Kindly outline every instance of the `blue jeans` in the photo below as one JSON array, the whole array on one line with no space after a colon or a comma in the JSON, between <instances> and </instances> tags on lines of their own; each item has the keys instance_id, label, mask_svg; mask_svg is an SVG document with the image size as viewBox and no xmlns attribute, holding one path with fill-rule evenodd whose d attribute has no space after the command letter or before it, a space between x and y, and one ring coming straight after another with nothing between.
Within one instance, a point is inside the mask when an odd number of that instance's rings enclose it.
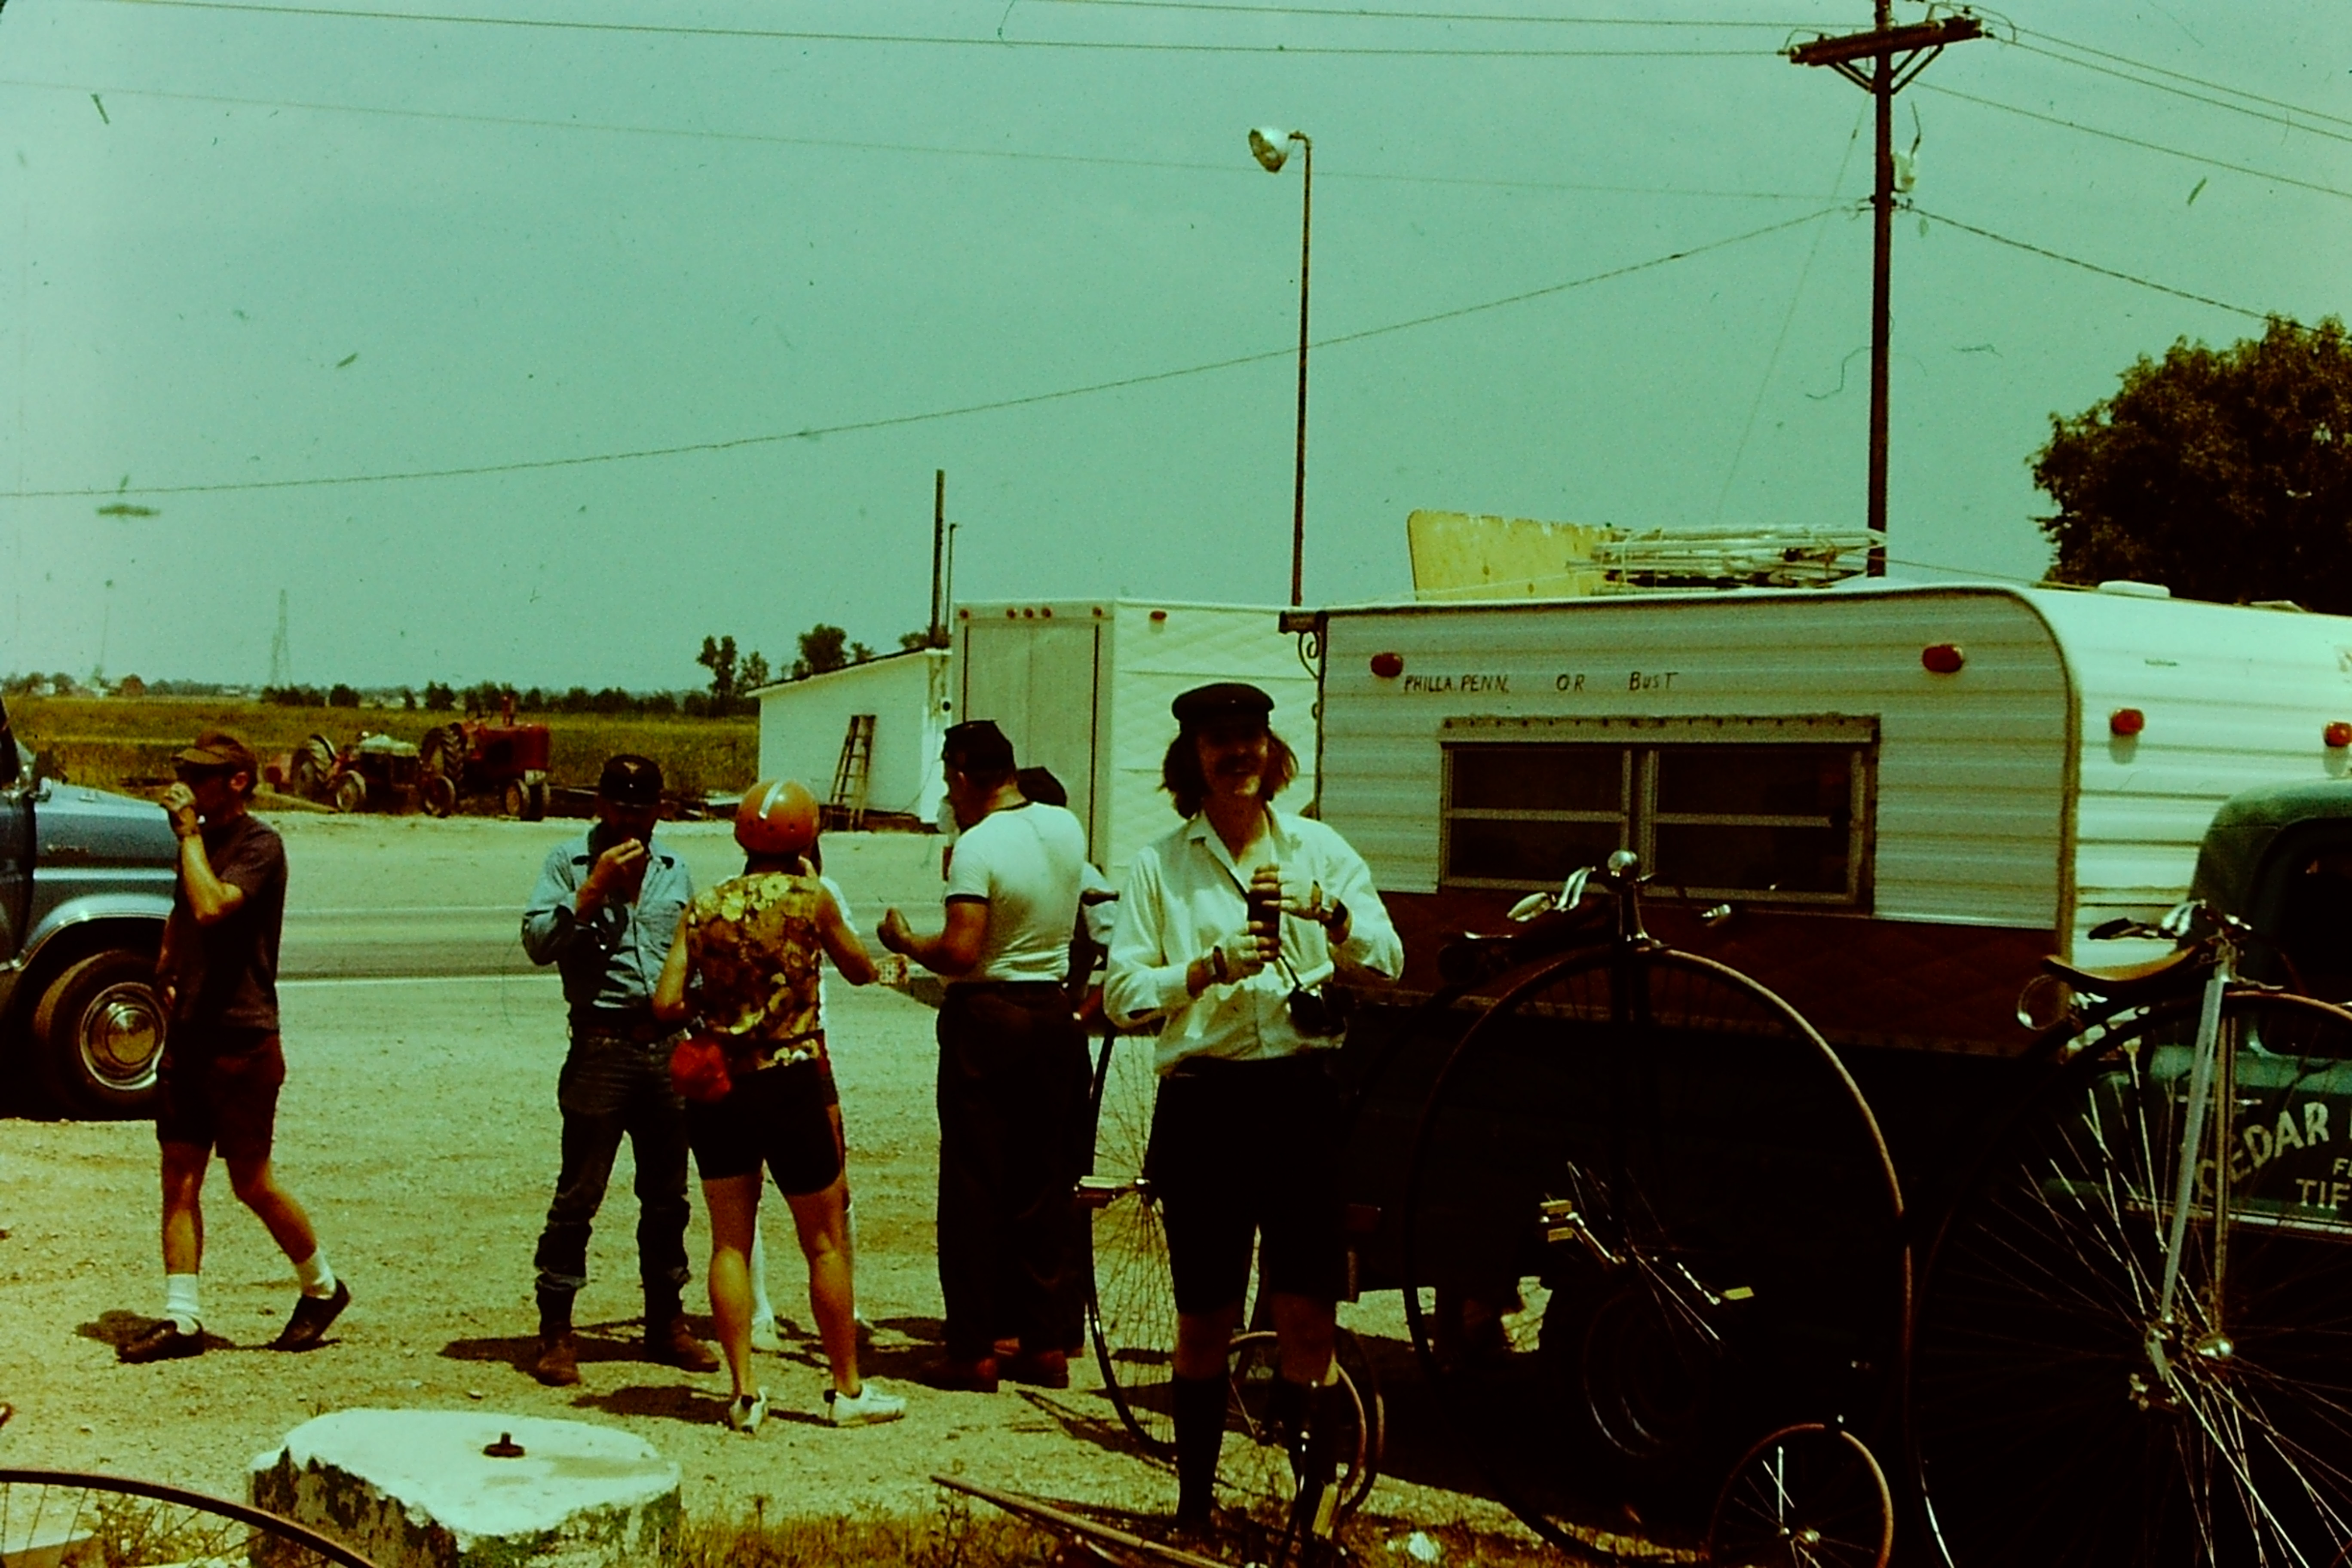
<instances>
[{"instance_id":1,"label":"blue jeans","mask_svg":"<svg viewBox=\"0 0 2352 1568\"><path fill-rule=\"evenodd\" d=\"M668 1080L668 1040L640 1042L624 1036L577 1029L557 1085L562 1123L561 1171L535 1258L540 1295L568 1299L586 1284L588 1244L623 1136L632 1142L639 1211L638 1256L649 1327L677 1315L689 1274L684 1240L690 1213L687 1193L688 1147L684 1106Z\"/></svg>"}]
</instances>

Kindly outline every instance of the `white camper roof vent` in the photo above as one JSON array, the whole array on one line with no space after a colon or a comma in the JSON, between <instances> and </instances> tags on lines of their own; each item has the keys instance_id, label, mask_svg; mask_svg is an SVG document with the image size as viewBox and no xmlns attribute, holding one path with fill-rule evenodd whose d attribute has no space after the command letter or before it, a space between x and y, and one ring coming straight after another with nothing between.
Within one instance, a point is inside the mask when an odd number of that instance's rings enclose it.
<instances>
[{"instance_id":1,"label":"white camper roof vent","mask_svg":"<svg viewBox=\"0 0 2352 1568\"><path fill-rule=\"evenodd\" d=\"M2105 594L2152 599L2168 599L2172 596L2169 588L2164 584L2126 579L2103 581L2096 585L2096 591Z\"/></svg>"}]
</instances>

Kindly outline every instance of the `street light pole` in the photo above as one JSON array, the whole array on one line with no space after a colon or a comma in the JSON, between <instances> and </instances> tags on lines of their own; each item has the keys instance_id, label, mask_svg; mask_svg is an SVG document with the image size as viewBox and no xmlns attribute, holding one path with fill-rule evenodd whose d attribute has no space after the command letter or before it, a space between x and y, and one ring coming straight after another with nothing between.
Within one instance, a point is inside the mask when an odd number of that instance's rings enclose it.
<instances>
[{"instance_id":1,"label":"street light pole","mask_svg":"<svg viewBox=\"0 0 2352 1568\"><path fill-rule=\"evenodd\" d=\"M1253 130L1248 136L1253 154L1268 173L1278 173L1287 160L1287 142L1297 141L1303 151L1301 262L1294 495L1294 521L1289 604L1294 607L1303 605L1304 500L1306 481L1308 374L1312 148L1311 139L1300 131Z\"/></svg>"}]
</instances>

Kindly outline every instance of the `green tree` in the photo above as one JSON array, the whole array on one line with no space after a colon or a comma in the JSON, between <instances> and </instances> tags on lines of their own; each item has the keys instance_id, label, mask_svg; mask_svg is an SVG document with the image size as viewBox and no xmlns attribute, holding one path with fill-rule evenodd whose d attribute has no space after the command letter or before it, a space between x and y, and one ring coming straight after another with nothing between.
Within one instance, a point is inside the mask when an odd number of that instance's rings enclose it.
<instances>
[{"instance_id":1,"label":"green tree","mask_svg":"<svg viewBox=\"0 0 2352 1568\"><path fill-rule=\"evenodd\" d=\"M739 674L739 658L736 642L731 635L720 638L706 635L696 661L710 671L710 692L716 710L722 714L732 702L737 689Z\"/></svg>"},{"instance_id":2,"label":"green tree","mask_svg":"<svg viewBox=\"0 0 2352 1568\"><path fill-rule=\"evenodd\" d=\"M345 683L337 683L330 690L327 700L327 705L333 708L355 709L361 706L361 695L355 689Z\"/></svg>"},{"instance_id":3,"label":"green tree","mask_svg":"<svg viewBox=\"0 0 2352 1568\"><path fill-rule=\"evenodd\" d=\"M899 648L903 651L910 651L935 646L930 630L927 626L901 634L898 639ZM942 642L937 646L945 646Z\"/></svg>"},{"instance_id":4,"label":"green tree","mask_svg":"<svg viewBox=\"0 0 2352 1568\"><path fill-rule=\"evenodd\" d=\"M793 667L793 679L802 679L843 668L851 661L847 649L847 634L844 628L820 622L798 637L799 656Z\"/></svg>"},{"instance_id":5,"label":"green tree","mask_svg":"<svg viewBox=\"0 0 2352 1568\"><path fill-rule=\"evenodd\" d=\"M2143 357L2123 374L2118 392L2072 418L2053 415L2051 440L2031 461L2032 476L2059 509L2040 523L2057 552L2052 576L2074 584L2129 577L2163 584L2182 596L2223 602L2288 600L2333 614L2352 611L2352 343L2341 321L2332 317L2311 328L2273 318L2263 334L2219 350L2181 339L2158 362Z\"/></svg>"},{"instance_id":6,"label":"green tree","mask_svg":"<svg viewBox=\"0 0 2352 1568\"><path fill-rule=\"evenodd\" d=\"M772 678L771 669L763 653L755 650L744 660L739 675L739 691L748 693L770 684Z\"/></svg>"},{"instance_id":7,"label":"green tree","mask_svg":"<svg viewBox=\"0 0 2352 1568\"><path fill-rule=\"evenodd\" d=\"M456 695L449 684L436 681L427 683L424 692L424 705L427 711L441 712L452 711L456 705Z\"/></svg>"}]
</instances>

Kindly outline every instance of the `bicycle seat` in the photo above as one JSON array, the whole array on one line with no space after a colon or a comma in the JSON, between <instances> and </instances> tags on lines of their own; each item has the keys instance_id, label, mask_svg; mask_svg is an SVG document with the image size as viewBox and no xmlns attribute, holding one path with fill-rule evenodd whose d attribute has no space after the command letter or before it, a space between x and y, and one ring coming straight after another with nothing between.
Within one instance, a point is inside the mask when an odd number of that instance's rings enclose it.
<instances>
[{"instance_id":1,"label":"bicycle seat","mask_svg":"<svg viewBox=\"0 0 2352 1568\"><path fill-rule=\"evenodd\" d=\"M2136 1003L2153 999L2178 987L2210 963L2213 955L2210 943L2198 943L2148 962L2109 967L2081 966L2067 963L2053 955L2043 959L2042 969L2078 991L2115 1002Z\"/></svg>"}]
</instances>

